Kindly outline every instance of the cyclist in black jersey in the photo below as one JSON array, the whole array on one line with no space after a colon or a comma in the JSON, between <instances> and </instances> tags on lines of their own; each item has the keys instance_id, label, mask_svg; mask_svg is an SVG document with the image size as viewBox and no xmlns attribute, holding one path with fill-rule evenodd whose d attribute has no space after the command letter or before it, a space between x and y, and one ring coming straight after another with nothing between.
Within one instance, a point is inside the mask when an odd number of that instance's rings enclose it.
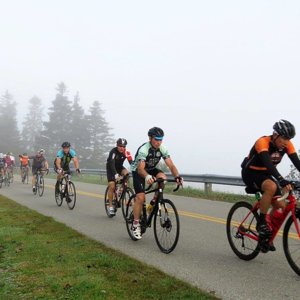
<instances>
[{"instance_id":1,"label":"cyclist in black jersey","mask_svg":"<svg viewBox=\"0 0 300 300\"><path fill-rule=\"evenodd\" d=\"M134 188L137 195L134 206L134 219L132 231L136 239L141 239L141 231L139 222L141 213L145 200L145 183L150 184L154 183L156 178L161 178L166 179L166 175L161 170L156 167L162 157L178 183L182 183L182 179L179 175L179 173L170 156L169 152L166 147L162 144L164 133L162 129L157 127L152 127L148 132L149 141L138 148L134 161L131 166ZM156 194L150 203L152 206L156 199Z\"/></svg>"},{"instance_id":2,"label":"cyclist in black jersey","mask_svg":"<svg viewBox=\"0 0 300 300\"><path fill-rule=\"evenodd\" d=\"M124 161L127 159L130 165L132 162L132 157L130 153L126 148L127 144L127 140L123 138L119 138L116 143L116 147L111 150L107 159L106 167L108 184L109 189L108 191L109 207L109 211L110 215L115 216L115 211L112 204L113 199L113 195L115 188L116 182L122 177L120 176L125 176L129 174L128 170L123 166Z\"/></svg>"}]
</instances>

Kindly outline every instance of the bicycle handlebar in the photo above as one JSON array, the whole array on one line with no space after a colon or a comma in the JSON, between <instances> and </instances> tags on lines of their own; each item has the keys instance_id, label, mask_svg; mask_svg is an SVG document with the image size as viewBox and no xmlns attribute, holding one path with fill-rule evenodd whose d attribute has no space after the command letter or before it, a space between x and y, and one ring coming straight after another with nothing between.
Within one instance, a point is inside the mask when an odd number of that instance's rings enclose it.
<instances>
[{"instance_id":1,"label":"bicycle handlebar","mask_svg":"<svg viewBox=\"0 0 300 300\"><path fill-rule=\"evenodd\" d=\"M177 184L177 186L174 190L173 188L173 192L179 191L178 190L180 187L181 185L182 187L182 183L178 183L175 179L169 179L157 178L152 184L147 187L147 189L145 189L145 192L149 191L153 185L154 183L158 183L159 185L159 183L170 182L176 182Z\"/></svg>"}]
</instances>

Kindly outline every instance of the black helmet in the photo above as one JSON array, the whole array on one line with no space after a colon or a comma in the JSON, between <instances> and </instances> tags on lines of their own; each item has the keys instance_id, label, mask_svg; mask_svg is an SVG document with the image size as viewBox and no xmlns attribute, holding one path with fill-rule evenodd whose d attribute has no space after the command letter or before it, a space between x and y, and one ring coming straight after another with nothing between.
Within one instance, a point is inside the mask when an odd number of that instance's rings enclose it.
<instances>
[{"instance_id":1,"label":"black helmet","mask_svg":"<svg viewBox=\"0 0 300 300\"><path fill-rule=\"evenodd\" d=\"M71 146L72 145L68 142L63 142L61 146L63 148L70 148Z\"/></svg>"},{"instance_id":2,"label":"black helmet","mask_svg":"<svg viewBox=\"0 0 300 300\"><path fill-rule=\"evenodd\" d=\"M154 138L158 139L162 140L164 136L164 132L161 128L157 127L152 127L154 128L149 129L148 134L149 137L156 137Z\"/></svg>"},{"instance_id":3,"label":"black helmet","mask_svg":"<svg viewBox=\"0 0 300 300\"><path fill-rule=\"evenodd\" d=\"M273 128L275 132L279 134L281 136L290 139L294 138L295 134L296 134L295 129L295 128L289 121L281 119L282 120L280 120L274 124Z\"/></svg>"},{"instance_id":4,"label":"black helmet","mask_svg":"<svg viewBox=\"0 0 300 300\"><path fill-rule=\"evenodd\" d=\"M117 143L117 146L122 146L126 147L127 143L127 140L123 138L119 138L116 143Z\"/></svg>"},{"instance_id":5,"label":"black helmet","mask_svg":"<svg viewBox=\"0 0 300 300\"><path fill-rule=\"evenodd\" d=\"M23 156L27 156L28 155L25 151L23 154Z\"/></svg>"}]
</instances>

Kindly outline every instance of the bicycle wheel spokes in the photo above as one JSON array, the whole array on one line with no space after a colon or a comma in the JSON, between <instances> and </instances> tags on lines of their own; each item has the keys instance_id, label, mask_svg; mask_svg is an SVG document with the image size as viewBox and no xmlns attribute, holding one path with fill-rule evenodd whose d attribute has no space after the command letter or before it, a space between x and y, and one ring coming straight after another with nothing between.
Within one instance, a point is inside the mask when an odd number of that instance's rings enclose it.
<instances>
[{"instance_id":1,"label":"bicycle wheel spokes","mask_svg":"<svg viewBox=\"0 0 300 300\"><path fill-rule=\"evenodd\" d=\"M129 203L129 201L130 197L134 194L133 190L129 187L127 187L125 192L122 195L121 203L122 211L123 216L126 221L126 209ZM131 204L133 203L132 201Z\"/></svg>"},{"instance_id":2,"label":"bicycle wheel spokes","mask_svg":"<svg viewBox=\"0 0 300 300\"><path fill-rule=\"evenodd\" d=\"M137 240L134 236L132 232L132 228L134 219L133 211L134 201L134 197L131 197L128 202L128 205L126 207L126 211L125 218L127 231L129 235L132 240L137 241Z\"/></svg>"},{"instance_id":3,"label":"bicycle wheel spokes","mask_svg":"<svg viewBox=\"0 0 300 300\"><path fill-rule=\"evenodd\" d=\"M39 176L38 189L38 193L41 198L44 192L44 180L43 176Z\"/></svg>"},{"instance_id":4,"label":"bicycle wheel spokes","mask_svg":"<svg viewBox=\"0 0 300 300\"><path fill-rule=\"evenodd\" d=\"M58 206L61 206L63 201L63 197L61 193L61 181L59 185L59 189L57 192L55 187L55 199Z\"/></svg>"},{"instance_id":5,"label":"bicycle wheel spokes","mask_svg":"<svg viewBox=\"0 0 300 300\"><path fill-rule=\"evenodd\" d=\"M293 220L292 215L287 221L285 227L284 226L283 241L283 246L285 255L288 261L288 262L294 271L299 275L300 275L300 239L297 232L295 224ZM297 217L297 221L299 228L300 226L300 222L298 218Z\"/></svg>"},{"instance_id":6,"label":"bicycle wheel spokes","mask_svg":"<svg viewBox=\"0 0 300 300\"><path fill-rule=\"evenodd\" d=\"M180 226L178 213L176 208L172 201L168 200L169 199L164 199L161 203L160 207L154 216L154 234L157 244L161 251L165 253L169 253L173 251L177 244L179 236Z\"/></svg>"},{"instance_id":7,"label":"bicycle wheel spokes","mask_svg":"<svg viewBox=\"0 0 300 300\"><path fill-rule=\"evenodd\" d=\"M73 209L75 207L76 201L76 191L74 183L70 181L68 185L67 183L66 189L67 188L66 198L67 204L69 208L69 209Z\"/></svg>"},{"instance_id":8,"label":"bicycle wheel spokes","mask_svg":"<svg viewBox=\"0 0 300 300\"><path fill-rule=\"evenodd\" d=\"M258 219L258 215L256 211L251 212L252 206L250 203L241 201L234 204L229 213L227 219L226 232L227 230L227 237L230 245L235 254L240 258L244 260L250 260L255 258L259 254L260 248L258 242L258 234L256 230L256 227Z\"/></svg>"}]
</instances>

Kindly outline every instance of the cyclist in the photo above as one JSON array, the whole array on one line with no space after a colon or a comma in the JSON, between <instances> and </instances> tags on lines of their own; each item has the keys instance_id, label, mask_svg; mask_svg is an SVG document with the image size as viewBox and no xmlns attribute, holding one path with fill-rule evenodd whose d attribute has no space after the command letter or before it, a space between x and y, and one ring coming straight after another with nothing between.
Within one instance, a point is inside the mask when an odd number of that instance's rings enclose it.
<instances>
[{"instance_id":1,"label":"cyclist","mask_svg":"<svg viewBox=\"0 0 300 300\"><path fill-rule=\"evenodd\" d=\"M288 120L280 120L273 125L273 134L269 136L265 136L261 137L256 141L249 154L244 160L242 164L242 177L245 184L250 187L262 191L262 197L260 201L260 213L257 228L261 242L267 241L270 237L272 233L270 228L267 223L266 216L273 197L281 194L280 187L284 193L290 191L292 188L290 184L279 172L276 167L281 161L283 156L287 154L296 168L300 171L300 161L293 144L290 140L295 136L295 128ZM285 208L285 203L276 201L273 205L272 215L274 210L279 209L281 210ZM276 251L275 247L272 244L269 250Z\"/></svg>"},{"instance_id":2,"label":"cyclist","mask_svg":"<svg viewBox=\"0 0 300 300\"><path fill-rule=\"evenodd\" d=\"M127 140L123 138L119 138L116 142L116 146L110 151L107 160L106 167L108 184L109 190L108 189L109 208L109 212L111 216L115 216L115 211L112 205L113 198L113 194L115 189L116 183L121 177L121 176L125 176L129 174L128 170L123 166L125 159L127 159L130 165L132 162L132 157L130 153L126 148L127 144Z\"/></svg>"},{"instance_id":3,"label":"cyclist","mask_svg":"<svg viewBox=\"0 0 300 300\"><path fill-rule=\"evenodd\" d=\"M23 182L23 178L24 172L27 172L27 177L28 175L28 173L30 165L29 157L27 153L23 153L23 155L19 155L20 165L20 170L22 182Z\"/></svg>"},{"instance_id":4,"label":"cyclist","mask_svg":"<svg viewBox=\"0 0 300 300\"><path fill-rule=\"evenodd\" d=\"M8 152L5 157L6 163L6 171L10 173L11 174L11 178L13 178L13 169L15 165L15 159L12 153L10 152Z\"/></svg>"},{"instance_id":5,"label":"cyclist","mask_svg":"<svg viewBox=\"0 0 300 300\"><path fill-rule=\"evenodd\" d=\"M59 185L64 173L70 173L70 169L69 165L71 161L72 160L73 160L75 168L76 168L76 173L80 173L78 158L77 158L75 150L71 148L71 144L68 142L63 142L61 146L62 148L57 153L56 160L55 158L54 165L54 169L57 174L58 174L57 179L57 181L55 187L55 194L58 195L59 193Z\"/></svg>"},{"instance_id":6,"label":"cyclist","mask_svg":"<svg viewBox=\"0 0 300 300\"><path fill-rule=\"evenodd\" d=\"M6 161L4 157L4 154L2 153L0 153L0 170L1 180L2 182L5 176Z\"/></svg>"},{"instance_id":7,"label":"cyclist","mask_svg":"<svg viewBox=\"0 0 300 300\"><path fill-rule=\"evenodd\" d=\"M141 230L139 221L141 213L145 200L145 182L149 185L153 183L156 178L161 178L166 179L166 175L161 170L156 167L162 157L178 184L183 181L179 174L179 173L170 156L169 152L166 147L162 145L164 134L163 129L156 127L152 127L148 132L149 141L140 146L137 151L133 162L131 166L134 187L136 194L136 198L133 210L134 214L134 220L132 230L133 234L136 239L141 239ZM150 203L153 205L157 196L156 194Z\"/></svg>"},{"instance_id":8,"label":"cyclist","mask_svg":"<svg viewBox=\"0 0 300 300\"><path fill-rule=\"evenodd\" d=\"M45 155L45 151L44 149L40 149L35 156L29 156L29 159L33 159L32 166L32 190L35 194L36 190L35 186L36 182L36 178L37 172L41 170L45 170L48 174L49 168L48 162L44 156Z\"/></svg>"}]
</instances>

